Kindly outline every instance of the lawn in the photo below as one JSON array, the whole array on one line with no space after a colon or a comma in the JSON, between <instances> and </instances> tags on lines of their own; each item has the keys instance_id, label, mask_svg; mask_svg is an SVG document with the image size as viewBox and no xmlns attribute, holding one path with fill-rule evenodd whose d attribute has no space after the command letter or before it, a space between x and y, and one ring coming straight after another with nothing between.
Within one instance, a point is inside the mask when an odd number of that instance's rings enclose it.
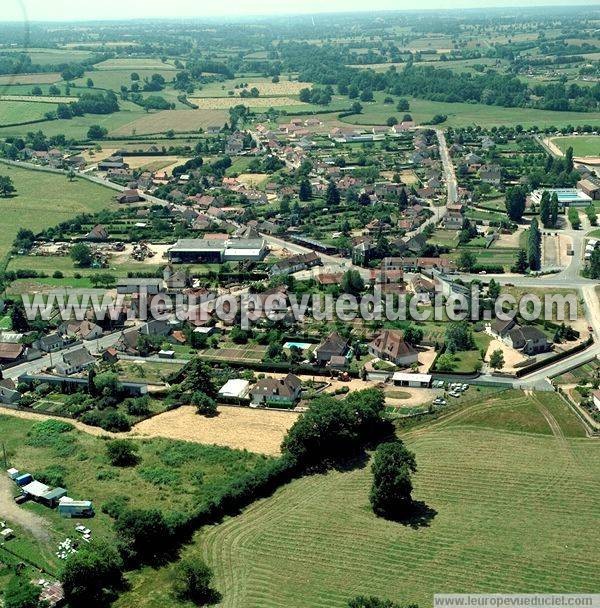
<instances>
[{"instance_id":1,"label":"lawn","mask_svg":"<svg viewBox=\"0 0 600 608\"><path fill-rule=\"evenodd\" d=\"M600 444L585 438L574 415L555 394L542 395L540 403L515 390L470 403L457 414L401 434L416 457L419 469L415 477L414 497L438 512L427 526L414 528L374 517L367 501L371 480L369 467L302 478L278 490L272 497L257 502L240 515L200 531L184 554L205 559L216 571L216 586L223 595L222 608L273 608L283 606L298 608L344 608L349 597L359 594L385 596L403 604L431 605L433 592L595 592L600 530L595 524L600 493ZM167 591L172 568L149 570L131 576L132 590L116 602L118 607L156 608L174 604ZM565 436L554 436L545 416L549 414Z\"/></svg>"},{"instance_id":2,"label":"lawn","mask_svg":"<svg viewBox=\"0 0 600 608\"><path fill-rule=\"evenodd\" d=\"M580 157L586 156L593 157L600 157L600 136L584 136L562 137L555 138L551 141L560 148L564 153L570 147L572 147L575 156Z\"/></svg>"},{"instance_id":3,"label":"lawn","mask_svg":"<svg viewBox=\"0 0 600 608\"><path fill-rule=\"evenodd\" d=\"M56 103L39 103L35 101L16 101L0 100L0 126L15 124L44 119L46 113L53 111L58 107Z\"/></svg>"},{"instance_id":4,"label":"lawn","mask_svg":"<svg viewBox=\"0 0 600 608\"><path fill-rule=\"evenodd\" d=\"M8 198L0 198L0 205L2 217L2 229L0 233L0 256L4 256L9 250L19 227L25 227L31 229L35 232L69 219L80 213L89 212L97 212L107 207L116 206L113 200L115 191L79 178L70 183L65 176L0 164L0 174L10 176L16 188L15 196Z\"/></svg>"}]
</instances>

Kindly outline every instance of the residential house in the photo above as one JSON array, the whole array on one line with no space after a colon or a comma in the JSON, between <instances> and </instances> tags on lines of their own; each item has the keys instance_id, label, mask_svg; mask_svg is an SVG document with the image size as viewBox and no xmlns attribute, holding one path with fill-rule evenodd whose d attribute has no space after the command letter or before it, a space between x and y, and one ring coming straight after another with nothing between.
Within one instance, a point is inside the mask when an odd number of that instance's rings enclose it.
<instances>
[{"instance_id":1,"label":"residential house","mask_svg":"<svg viewBox=\"0 0 600 608\"><path fill-rule=\"evenodd\" d=\"M298 377L292 374L289 374L282 379L266 378L260 380L250 389L251 403L251 407L262 407L260 406L272 407L289 408L294 407L300 398L302 387L302 382Z\"/></svg>"},{"instance_id":2,"label":"residential house","mask_svg":"<svg viewBox=\"0 0 600 608\"><path fill-rule=\"evenodd\" d=\"M56 332L42 337L38 340L33 343L33 347L41 351L46 353L55 352L62 349L67 343L64 338L60 333Z\"/></svg>"},{"instance_id":3,"label":"residential house","mask_svg":"<svg viewBox=\"0 0 600 608\"><path fill-rule=\"evenodd\" d=\"M322 261L315 251L304 254L298 254L282 260L280 260L271 267L269 272L271 276L278 276L291 274L318 266L322 266Z\"/></svg>"},{"instance_id":4,"label":"residential house","mask_svg":"<svg viewBox=\"0 0 600 608\"><path fill-rule=\"evenodd\" d=\"M505 339L506 343L513 348L521 351L528 355L534 355L548 351L551 347L545 334L539 328L532 326L515 326L508 334Z\"/></svg>"},{"instance_id":5,"label":"residential house","mask_svg":"<svg viewBox=\"0 0 600 608\"><path fill-rule=\"evenodd\" d=\"M15 382L11 379L0 379L0 403L8 405L13 405L17 404L20 400L21 396L20 392L17 390Z\"/></svg>"},{"instance_id":6,"label":"residential house","mask_svg":"<svg viewBox=\"0 0 600 608\"><path fill-rule=\"evenodd\" d=\"M489 324L487 328L490 334L496 338L503 340L508 334L516 325L516 322L514 318L508 319L501 319L497 318Z\"/></svg>"},{"instance_id":7,"label":"residential house","mask_svg":"<svg viewBox=\"0 0 600 608\"><path fill-rule=\"evenodd\" d=\"M600 410L600 390L597 390L593 392L592 400L593 398L593 403L598 410Z\"/></svg>"},{"instance_id":8,"label":"residential house","mask_svg":"<svg viewBox=\"0 0 600 608\"><path fill-rule=\"evenodd\" d=\"M402 331L396 330L385 330L374 338L372 342L368 345L368 350L371 355L391 362L398 366L409 366L418 362L418 351L404 340Z\"/></svg>"},{"instance_id":9,"label":"residential house","mask_svg":"<svg viewBox=\"0 0 600 608\"><path fill-rule=\"evenodd\" d=\"M346 357L350 351L348 340L339 335L337 332L333 332L315 349L316 361L318 365L327 365L330 361L332 357Z\"/></svg>"},{"instance_id":10,"label":"residential house","mask_svg":"<svg viewBox=\"0 0 600 608\"><path fill-rule=\"evenodd\" d=\"M70 375L79 373L95 365L95 359L86 348L83 347L63 354L61 359L55 365L55 369L58 374L65 375Z\"/></svg>"},{"instance_id":11,"label":"residential house","mask_svg":"<svg viewBox=\"0 0 600 608\"><path fill-rule=\"evenodd\" d=\"M137 189L127 189L122 192L122 194L117 197L117 201L124 204L128 203L132 203L139 202L144 200Z\"/></svg>"},{"instance_id":12,"label":"residential house","mask_svg":"<svg viewBox=\"0 0 600 608\"><path fill-rule=\"evenodd\" d=\"M0 364L11 364L17 362L25 354L26 350L22 344L18 343L14 343L0 342Z\"/></svg>"},{"instance_id":13,"label":"residential house","mask_svg":"<svg viewBox=\"0 0 600 608\"><path fill-rule=\"evenodd\" d=\"M85 235L85 239L89 241L104 241L108 239L109 234L107 230L104 226L100 225L96 225Z\"/></svg>"},{"instance_id":14,"label":"residential house","mask_svg":"<svg viewBox=\"0 0 600 608\"><path fill-rule=\"evenodd\" d=\"M481 180L487 183L496 186L501 185L502 175L500 166L496 165L485 165L480 168L479 172L479 176Z\"/></svg>"}]
</instances>

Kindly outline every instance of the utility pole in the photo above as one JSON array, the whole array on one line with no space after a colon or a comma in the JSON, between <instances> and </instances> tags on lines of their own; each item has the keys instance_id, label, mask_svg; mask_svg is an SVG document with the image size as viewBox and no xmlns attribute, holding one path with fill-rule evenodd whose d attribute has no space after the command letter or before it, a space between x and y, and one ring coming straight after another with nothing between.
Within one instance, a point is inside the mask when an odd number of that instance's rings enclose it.
<instances>
[{"instance_id":1,"label":"utility pole","mask_svg":"<svg viewBox=\"0 0 600 608\"><path fill-rule=\"evenodd\" d=\"M7 457L5 445L6 444L2 443L3 459L4 464L4 468L5 470L8 469Z\"/></svg>"}]
</instances>

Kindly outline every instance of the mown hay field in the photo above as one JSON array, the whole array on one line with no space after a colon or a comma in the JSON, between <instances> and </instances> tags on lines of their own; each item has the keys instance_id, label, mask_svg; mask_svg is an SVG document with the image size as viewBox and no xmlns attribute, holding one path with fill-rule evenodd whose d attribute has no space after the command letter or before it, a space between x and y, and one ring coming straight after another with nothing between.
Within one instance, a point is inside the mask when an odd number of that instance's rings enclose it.
<instances>
[{"instance_id":1,"label":"mown hay field","mask_svg":"<svg viewBox=\"0 0 600 608\"><path fill-rule=\"evenodd\" d=\"M599 565L597 507L600 496L600 442L586 438L575 416L555 393L533 398L512 390L475 403L438 421L401 434L416 456L419 470L414 479L414 496L436 512L426 526L412 527L374 517L367 500L371 482L370 467L306 477L282 487L271 497L258 501L242 514L199 532L184 554L204 558L216 572L216 586L223 595L221 608L281 608L345 608L348 598L360 594L385 596L396 601L430 606L434 592L596 592ZM168 592L172 568L144 571L131 577L133 587L116 605L120 607L135 605L144 608L175 605Z\"/></svg>"}]
</instances>

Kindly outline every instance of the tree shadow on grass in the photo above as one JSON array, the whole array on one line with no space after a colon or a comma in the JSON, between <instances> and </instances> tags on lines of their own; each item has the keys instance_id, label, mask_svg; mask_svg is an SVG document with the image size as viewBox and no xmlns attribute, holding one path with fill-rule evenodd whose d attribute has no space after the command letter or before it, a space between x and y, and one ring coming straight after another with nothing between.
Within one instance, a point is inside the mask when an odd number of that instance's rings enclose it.
<instances>
[{"instance_id":1,"label":"tree shadow on grass","mask_svg":"<svg viewBox=\"0 0 600 608\"><path fill-rule=\"evenodd\" d=\"M378 515L383 518L414 529L425 528L429 527L434 518L437 516L438 512L423 501L412 501L411 505L395 512L378 513Z\"/></svg>"}]
</instances>

